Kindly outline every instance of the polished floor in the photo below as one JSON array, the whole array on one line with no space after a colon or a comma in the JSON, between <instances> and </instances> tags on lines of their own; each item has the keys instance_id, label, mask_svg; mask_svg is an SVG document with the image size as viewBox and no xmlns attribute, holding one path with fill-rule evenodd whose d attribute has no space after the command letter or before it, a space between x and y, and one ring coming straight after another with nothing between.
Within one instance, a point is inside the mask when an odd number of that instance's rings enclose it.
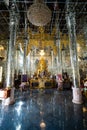
<instances>
[{"instance_id":1,"label":"polished floor","mask_svg":"<svg viewBox=\"0 0 87 130\"><path fill-rule=\"evenodd\" d=\"M68 90L64 91L59 91L55 89L48 89L46 90L29 90L22 92L18 91L20 90L15 90L15 104L8 106L3 106L1 100L0 103L0 130L87 130L87 111L83 111L83 107L87 107L87 103L85 102L81 105L77 105L72 103L72 92Z\"/></svg>"}]
</instances>

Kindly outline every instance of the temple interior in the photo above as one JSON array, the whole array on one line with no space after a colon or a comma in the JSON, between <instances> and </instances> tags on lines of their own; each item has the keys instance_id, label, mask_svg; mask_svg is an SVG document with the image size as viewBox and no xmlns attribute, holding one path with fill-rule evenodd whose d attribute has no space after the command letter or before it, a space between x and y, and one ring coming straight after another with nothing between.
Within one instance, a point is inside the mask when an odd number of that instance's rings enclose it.
<instances>
[{"instance_id":1,"label":"temple interior","mask_svg":"<svg viewBox=\"0 0 87 130\"><path fill-rule=\"evenodd\" d=\"M87 130L87 0L0 0L0 130L57 130L68 130L66 129L75 130Z\"/></svg>"}]
</instances>

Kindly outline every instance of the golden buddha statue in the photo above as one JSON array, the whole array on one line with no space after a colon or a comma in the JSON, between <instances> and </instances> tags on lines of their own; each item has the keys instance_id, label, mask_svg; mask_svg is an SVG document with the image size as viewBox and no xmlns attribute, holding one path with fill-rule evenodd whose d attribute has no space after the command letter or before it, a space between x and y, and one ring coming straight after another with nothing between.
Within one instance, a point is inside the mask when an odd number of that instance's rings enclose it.
<instances>
[{"instance_id":1,"label":"golden buddha statue","mask_svg":"<svg viewBox=\"0 0 87 130\"><path fill-rule=\"evenodd\" d=\"M37 69L38 74L43 73L46 71L47 73L47 64L45 59L43 58L41 58L38 64Z\"/></svg>"}]
</instances>

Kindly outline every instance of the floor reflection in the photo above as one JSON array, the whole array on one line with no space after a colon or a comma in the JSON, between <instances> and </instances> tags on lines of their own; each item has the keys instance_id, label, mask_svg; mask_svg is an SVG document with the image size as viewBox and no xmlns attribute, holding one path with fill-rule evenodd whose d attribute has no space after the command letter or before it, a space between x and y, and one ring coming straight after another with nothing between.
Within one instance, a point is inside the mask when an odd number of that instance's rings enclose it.
<instances>
[{"instance_id":1,"label":"floor reflection","mask_svg":"<svg viewBox=\"0 0 87 130\"><path fill-rule=\"evenodd\" d=\"M75 130L87 130L87 111L83 111L83 105L76 105L72 103L72 92L70 91L59 91L55 89L40 90L36 89L38 90L28 90L24 92L21 92L18 90L15 91L15 97L16 101L15 104L7 107L7 106L4 107L0 101L0 130L59 130L68 130L66 129Z\"/></svg>"}]
</instances>

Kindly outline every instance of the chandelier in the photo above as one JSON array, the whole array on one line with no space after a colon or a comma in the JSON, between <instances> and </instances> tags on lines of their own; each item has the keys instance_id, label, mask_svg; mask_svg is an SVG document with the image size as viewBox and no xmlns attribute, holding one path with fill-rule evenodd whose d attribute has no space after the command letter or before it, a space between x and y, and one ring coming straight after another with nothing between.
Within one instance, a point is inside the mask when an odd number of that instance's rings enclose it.
<instances>
[{"instance_id":1,"label":"chandelier","mask_svg":"<svg viewBox=\"0 0 87 130\"><path fill-rule=\"evenodd\" d=\"M44 26L51 21L51 10L44 4L42 0L36 0L33 2L35 3L30 6L28 11L27 14L28 19L30 22L31 23L34 25L39 26Z\"/></svg>"}]
</instances>

